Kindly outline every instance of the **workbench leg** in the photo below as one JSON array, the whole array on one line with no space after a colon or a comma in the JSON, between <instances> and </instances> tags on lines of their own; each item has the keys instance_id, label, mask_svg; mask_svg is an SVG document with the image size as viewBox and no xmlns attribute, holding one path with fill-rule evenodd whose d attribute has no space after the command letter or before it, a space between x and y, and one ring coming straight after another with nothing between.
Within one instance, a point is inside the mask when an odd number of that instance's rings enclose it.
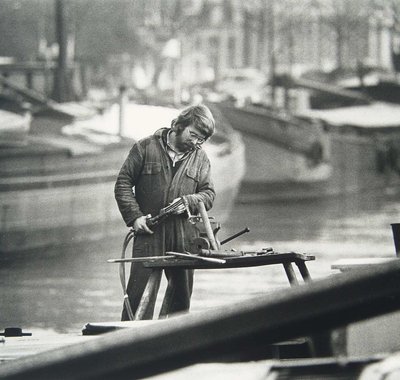
<instances>
[{"instance_id":1,"label":"workbench leg","mask_svg":"<svg viewBox=\"0 0 400 380\"><path fill-rule=\"evenodd\" d=\"M149 305L152 301L156 299L160 284L161 280L162 273L162 269L153 269L148 280L145 288L140 302L135 315L135 320L141 320L146 314Z\"/></svg>"},{"instance_id":2,"label":"workbench leg","mask_svg":"<svg viewBox=\"0 0 400 380\"><path fill-rule=\"evenodd\" d=\"M283 263L284 268L289 281L291 286L295 286L299 285L298 282L297 278L291 263L289 262L285 263Z\"/></svg>"},{"instance_id":3,"label":"workbench leg","mask_svg":"<svg viewBox=\"0 0 400 380\"><path fill-rule=\"evenodd\" d=\"M300 272L304 281L307 282L311 281L311 277L307 267L306 266L305 262L301 261L296 261L296 264L299 269Z\"/></svg>"},{"instance_id":4,"label":"workbench leg","mask_svg":"<svg viewBox=\"0 0 400 380\"><path fill-rule=\"evenodd\" d=\"M175 285L173 279L173 277L172 277L168 279L168 284L165 293L163 301L159 315L159 319L161 319L166 318L170 309L170 305L172 300L173 294L175 291Z\"/></svg>"}]
</instances>

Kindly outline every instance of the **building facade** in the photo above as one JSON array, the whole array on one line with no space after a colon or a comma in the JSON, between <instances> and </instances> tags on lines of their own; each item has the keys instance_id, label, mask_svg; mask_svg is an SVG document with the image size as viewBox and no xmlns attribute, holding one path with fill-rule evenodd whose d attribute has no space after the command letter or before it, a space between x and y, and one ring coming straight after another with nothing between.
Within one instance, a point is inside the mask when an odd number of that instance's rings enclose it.
<instances>
[{"instance_id":1,"label":"building facade","mask_svg":"<svg viewBox=\"0 0 400 380\"><path fill-rule=\"evenodd\" d=\"M383 12L364 8L366 1L356 1L352 3L342 0L342 7L335 8L333 3L329 6L317 6L319 2L303 1L285 1L263 0L246 3L236 0L222 1L204 1L202 6L208 9L199 11L197 27L185 30L181 35L182 47L182 71L185 84L218 80L227 70L247 67L256 68L268 76L272 73L297 75L309 70L329 70L340 67L353 68L360 63L392 69L391 52L393 33L391 18Z\"/></svg>"}]
</instances>

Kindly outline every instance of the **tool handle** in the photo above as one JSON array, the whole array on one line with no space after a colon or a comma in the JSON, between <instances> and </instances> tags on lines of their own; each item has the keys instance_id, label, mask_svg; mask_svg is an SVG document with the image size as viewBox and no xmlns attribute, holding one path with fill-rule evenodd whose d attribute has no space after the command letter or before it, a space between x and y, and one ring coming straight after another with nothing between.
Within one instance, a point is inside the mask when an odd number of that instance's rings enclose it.
<instances>
[{"instance_id":1,"label":"tool handle","mask_svg":"<svg viewBox=\"0 0 400 380\"><path fill-rule=\"evenodd\" d=\"M218 250L218 245L215 239L209 219L204 203L200 200L198 204L198 209L202 218L205 228L207 236L210 242L211 246L213 250Z\"/></svg>"},{"instance_id":2,"label":"tool handle","mask_svg":"<svg viewBox=\"0 0 400 380\"><path fill-rule=\"evenodd\" d=\"M222 245L240 236L245 233L250 232L250 229L247 227L241 231L227 238L220 242L221 246Z\"/></svg>"},{"instance_id":3,"label":"tool handle","mask_svg":"<svg viewBox=\"0 0 400 380\"><path fill-rule=\"evenodd\" d=\"M167 218L170 215L166 214L161 214L156 216L148 218L146 221L147 226L151 228L157 225Z\"/></svg>"}]
</instances>

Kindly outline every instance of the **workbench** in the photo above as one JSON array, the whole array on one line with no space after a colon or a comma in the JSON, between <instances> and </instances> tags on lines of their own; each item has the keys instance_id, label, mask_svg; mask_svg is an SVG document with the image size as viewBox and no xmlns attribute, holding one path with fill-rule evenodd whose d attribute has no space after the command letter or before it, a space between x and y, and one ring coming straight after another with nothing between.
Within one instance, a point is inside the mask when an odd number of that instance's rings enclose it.
<instances>
[{"instance_id":1,"label":"workbench","mask_svg":"<svg viewBox=\"0 0 400 380\"><path fill-rule=\"evenodd\" d=\"M274 265L279 264L283 266L287 277L291 286L297 286L299 282L292 264L296 265L304 282L311 281L310 274L306 265L306 261L315 260L314 256L294 252L284 253L277 253L273 252L259 255L251 255L244 254L243 256L231 257L224 257L225 263L215 263L203 261L199 259L175 258L168 257L164 258L159 257L155 258L148 257L142 263L144 267L152 270L152 271L135 315L135 320L141 320L145 314L149 303L155 292L160 274L164 269L169 268L194 269L198 270L205 269L218 269L239 268L261 266ZM163 303L168 304L168 299L170 295L167 288ZM164 310L160 310L160 316L164 314Z\"/></svg>"}]
</instances>

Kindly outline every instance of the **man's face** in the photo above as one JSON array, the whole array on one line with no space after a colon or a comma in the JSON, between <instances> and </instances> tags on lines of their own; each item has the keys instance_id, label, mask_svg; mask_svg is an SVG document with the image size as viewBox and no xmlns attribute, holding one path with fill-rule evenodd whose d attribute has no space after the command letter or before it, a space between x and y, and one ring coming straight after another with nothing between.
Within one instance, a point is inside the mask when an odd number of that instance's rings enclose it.
<instances>
[{"instance_id":1,"label":"man's face","mask_svg":"<svg viewBox=\"0 0 400 380\"><path fill-rule=\"evenodd\" d=\"M176 143L178 148L182 151L188 151L194 149L204 143L206 139L206 137L203 132L191 125L188 125L185 129L181 130L176 133Z\"/></svg>"}]
</instances>

